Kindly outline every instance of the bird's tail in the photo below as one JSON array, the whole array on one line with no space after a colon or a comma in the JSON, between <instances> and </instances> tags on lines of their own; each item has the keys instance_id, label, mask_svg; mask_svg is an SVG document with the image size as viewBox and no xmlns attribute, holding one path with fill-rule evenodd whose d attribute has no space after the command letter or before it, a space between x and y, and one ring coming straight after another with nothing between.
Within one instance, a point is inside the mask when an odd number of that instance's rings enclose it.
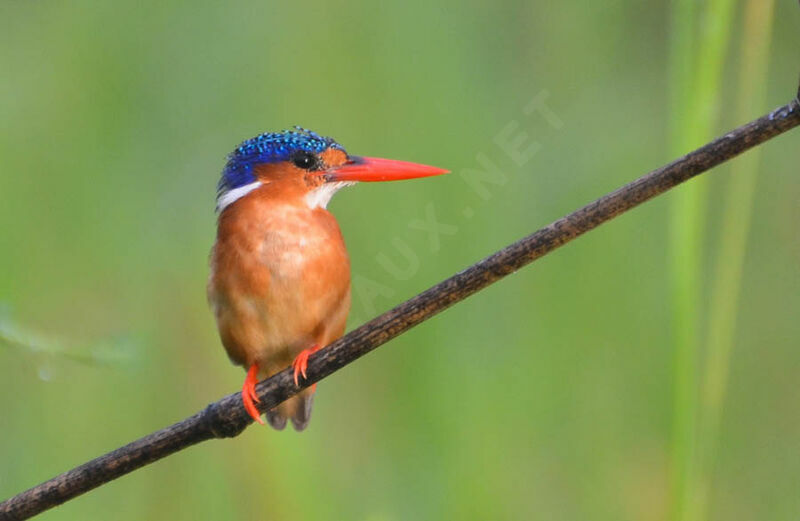
<instances>
[{"instance_id":1,"label":"bird's tail","mask_svg":"<svg viewBox=\"0 0 800 521\"><path fill-rule=\"evenodd\" d=\"M306 428L310 420L315 389L310 387L280 404L266 413L266 417L269 424L277 430L283 430L287 423L290 419L296 431L301 431Z\"/></svg>"}]
</instances>

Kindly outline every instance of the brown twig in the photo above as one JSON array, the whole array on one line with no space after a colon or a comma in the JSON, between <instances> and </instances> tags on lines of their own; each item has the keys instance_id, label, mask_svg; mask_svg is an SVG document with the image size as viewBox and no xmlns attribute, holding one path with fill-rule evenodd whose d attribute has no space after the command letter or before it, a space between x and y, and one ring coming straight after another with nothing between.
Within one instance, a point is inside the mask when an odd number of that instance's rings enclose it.
<instances>
[{"instance_id":1,"label":"brown twig","mask_svg":"<svg viewBox=\"0 0 800 521\"><path fill-rule=\"evenodd\" d=\"M304 387L320 380L407 330L588 231L687 180L739 154L800 124L800 100L795 100L638 179L558 220L458 273L347 334L310 358ZM205 440L238 436L252 421L242 406L240 396L237 392L211 404L191 417L158 431L55 477L0 504L0 520L16 520L28 518L150 463ZM288 368L257 385L261 411L272 408L300 390L294 383Z\"/></svg>"}]
</instances>

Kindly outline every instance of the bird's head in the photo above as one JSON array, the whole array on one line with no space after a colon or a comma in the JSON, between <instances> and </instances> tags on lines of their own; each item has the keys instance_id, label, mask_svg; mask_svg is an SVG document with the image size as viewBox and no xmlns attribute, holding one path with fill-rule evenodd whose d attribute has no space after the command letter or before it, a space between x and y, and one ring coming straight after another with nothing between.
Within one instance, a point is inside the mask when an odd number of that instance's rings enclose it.
<instances>
[{"instance_id":1,"label":"bird's head","mask_svg":"<svg viewBox=\"0 0 800 521\"><path fill-rule=\"evenodd\" d=\"M402 161L349 155L343 147L331 138L321 136L314 132L300 127L289 130L262 134L241 143L229 156L218 185L216 210L220 214L224 209L249 193L265 185L283 189L288 194L303 198L311 208L320 207L325 208L329 200L338 189L359 181L386 181L408 179L444 174L449 171L434 167Z\"/></svg>"}]
</instances>

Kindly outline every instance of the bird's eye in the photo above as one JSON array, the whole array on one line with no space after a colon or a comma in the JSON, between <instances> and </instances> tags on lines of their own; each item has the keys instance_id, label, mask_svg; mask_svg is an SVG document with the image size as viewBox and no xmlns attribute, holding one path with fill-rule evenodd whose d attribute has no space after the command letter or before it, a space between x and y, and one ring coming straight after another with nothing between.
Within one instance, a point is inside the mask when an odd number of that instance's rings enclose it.
<instances>
[{"instance_id":1,"label":"bird's eye","mask_svg":"<svg viewBox=\"0 0 800 521\"><path fill-rule=\"evenodd\" d=\"M292 156L292 162L296 167L307 170L312 170L317 169L319 165L319 160L313 153L302 151L297 153Z\"/></svg>"}]
</instances>

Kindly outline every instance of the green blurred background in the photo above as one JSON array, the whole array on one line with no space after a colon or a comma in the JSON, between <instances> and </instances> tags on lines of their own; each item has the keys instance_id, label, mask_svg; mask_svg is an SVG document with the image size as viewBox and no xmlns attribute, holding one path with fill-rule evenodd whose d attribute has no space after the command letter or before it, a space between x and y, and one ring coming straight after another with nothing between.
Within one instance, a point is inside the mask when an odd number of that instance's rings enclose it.
<instances>
[{"instance_id":1,"label":"green blurred background","mask_svg":"<svg viewBox=\"0 0 800 521\"><path fill-rule=\"evenodd\" d=\"M669 2L359 2L16 2L0 1L0 340L0 496L7 497L71 467L194 412L240 386L244 372L228 363L205 300L208 252L215 234L214 188L226 154L245 137L298 124L335 137L352 152L447 166L454 174L443 178L345 189L331 202L351 251L355 285L350 329L503 246L681 153L669 125L691 108L670 105L673 7ZM42 514L41 519L316 519L382 521L416 519L658 520L683 518L670 476L682 465L673 448L675 382L670 219L675 193L625 215L424 324L320 383L311 427L303 434L252 427L236 440L205 442ZM797 519L800 514L800 324L798 131L763 146L750 235L746 238L739 301L716 448L704 472L709 504L699 517L711 519ZM734 3L711 127L716 135L789 100L796 89L799 11L794 1L776 4L765 77L751 79L766 90L751 111L734 112L747 18ZM717 246L726 228L724 197L730 166L708 175L696 304L702 338L720 259ZM690 388L702 389L706 357L701 337ZM475 189L468 173L495 164L494 182ZM431 214L448 228L432 236L419 227ZM517 138L528 155L514 159L500 144ZM698 43L703 43L703 14L698 14ZM524 110L537 98L548 110Z\"/></svg>"}]
</instances>

